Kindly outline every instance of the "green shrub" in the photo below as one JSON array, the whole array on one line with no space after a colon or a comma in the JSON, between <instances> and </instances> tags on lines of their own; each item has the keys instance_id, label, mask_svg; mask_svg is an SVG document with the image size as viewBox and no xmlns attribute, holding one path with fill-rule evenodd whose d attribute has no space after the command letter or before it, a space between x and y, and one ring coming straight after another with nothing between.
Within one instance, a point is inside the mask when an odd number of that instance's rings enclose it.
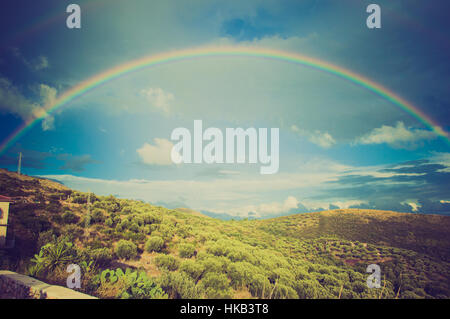
<instances>
[{"instance_id":1,"label":"green shrub","mask_svg":"<svg viewBox=\"0 0 450 319\"><path fill-rule=\"evenodd\" d=\"M275 268L270 272L269 276L269 280L272 282L278 281L278 283L288 285L293 282L295 281L295 276L293 272L289 269L283 268Z\"/></svg>"},{"instance_id":2,"label":"green shrub","mask_svg":"<svg viewBox=\"0 0 450 319\"><path fill-rule=\"evenodd\" d=\"M120 258L129 259L135 258L137 255L137 246L131 241L124 240L120 240L117 245L115 251L116 255Z\"/></svg>"},{"instance_id":3,"label":"green shrub","mask_svg":"<svg viewBox=\"0 0 450 319\"><path fill-rule=\"evenodd\" d=\"M124 229L123 225L122 223L118 223L115 228L116 232L117 232L121 233Z\"/></svg>"},{"instance_id":4,"label":"green shrub","mask_svg":"<svg viewBox=\"0 0 450 319\"><path fill-rule=\"evenodd\" d=\"M273 289L272 295L271 297L275 299L297 299L298 297L296 291L292 288L286 285L280 284L276 284Z\"/></svg>"},{"instance_id":5,"label":"green shrub","mask_svg":"<svg viewBox=\"0 0 450 319\"><path fill-rule=\"evenodd\" d=\"M224 271L224 267L223 260L217 257L211 256L209 256L199 261L204 266L205 272L208 272L219 273L223 271Z\"/></svg>"},{"instance_id":6,"label":"green shrub","mask_svg":"<svg viewBox=\"0 0 450 319\"><path fill-rule=\"evenodd\" d=\"M169 272L165 271L162 275L157 278L157 282L170 297L174 299L198 299L202 297L201 291L195 283L186 273L182 272Z\"/></svg>"},{"instance_id":7,"label":"green shrub","mask_svg":"<svg viewBox=\"0 0 450 319\"><path fill-rule=\"evenodd\" d=\"M264 275L260 274L255 274L249 286L249 290L252 295L259 298L267 298L267 297L270 293L271 285L269 281Z\"/></svg>"},{"instance_id":8,"label":"green shrub","mask_svg":"<svg viewBox=\"0 0 450 319\"><path fill-rule=\"evenodd\" d=\"M100 209L94 209L91 214L91 222L94 223L102 223L104 222L106 218L102 210Z\"/></svg>"},{"instance_id":9,"label":"green shrub","mask_svg":"<svg viewBox=\"0 0 450 319\"><path fill-rule=\"evenodd\" d=\"M205 275L202 279L200 285L203 289L205 293L207 298L217 299L232 298L232 292L229 280L225 274L220 273L214 273L210 272Z\"/></svg>"},{"instance_id":10,"label":"green shrub","mask_svg":"<svg viewBox=\"0 0 450 319\"><path fill-rule=\"evenodd\" d=\"M140 216L134 216L134 222L138 224L138 226L143 226L144 224L144 219Z\"/></svg>"},{"instance_id":11,"label":"green shrub","mask_svg":"<svg viewBox=\"0 0 450 319\"><path fill-rule=\"evenodd\" d=\"M114 223L112 218L107 218L105 221L105 225L109 227L112 227Z\"/></svg>"},{"instance_id":12,"label":"green shrub","mask_svg":"<svg viewBox=\"0 0 450 319\"><path fill-rule=\"evenodd\" d=\"M87 249L83 252L85 257L85 259L94 261L99 267L104 267L109 265L113 259L112 253L111 249L107 248L97 248L95 249Z\"/></svg>"},{"instance_id":13,"label":"green shrub","mask_svg":"<svg viewBox=\"0 0 450 319\"><path fill-rule=\"evenodd\" d=\"M204 266L200 263L193 260L184 260L181 264L179 269L184 272L188 274L193 280L198 281L203 273L204 271Z\"/></svg>"},{"instance_id":14,"label":"green shrub","mask_svg":"<svg viewBox=\"0 0 450 319\"><path fill-rule=\"evenodd\" d=\"M123 235L123 238L129 240L133 241L134 242L140 242L144 240L145 240L146 236L142 233L138 233L132 232L127 230Z\"/></svg>"},{"instance_id":15,"label":"green shrub","mask_svg":"<svg viewBox=\"0 0 450 319\"><path fill-rule=\"evenodd\" d=\"M164 241L161 237L157 236L153 236L149 238L145 244L145 250L148 252L153 252L151 251L160 252L164 246Z\"/></svg>"},{"instance_id":16,"label":"green shrub","mask_svg":"<svg viewBox=\"0 0 450 319\"><path fill-rule=\"evenodd\" d=\"M78 238L81 238L84 234L85 229L76 224L67 224L69 225L65 225L61 230L62 233L67 234L67 237L71 240L69 241L73 241Z\"/></svg>"},{"instance_id":17,"label":"green shrub","mask_svg":"<svg viewBox=\"0 0 450 319\"><path fill-rule=\"evenodd\" d=\"M174 227L166 224L160 224L158 229L162 236L166 241L170 241L174 235L175 231Z\"/></svg>"},{"instance_id":18,"label":"green shrub","mask_svg":"<svg viewBox=\"0 0 450 319\"><path fill-rule=\"evenodd\" d=\"M231 263L229 267L228 273L230 277L232 285L237 289L243 286L249 285L253 280L254 275L259 272L257 268L250 264L246 262L238 262L236 263Z\"/></svg>"},{"instance_id":19,"label":"green shrub","mask_svg":"<svg viewBox=\"0 0 450 319\"><path fill-rule=\"evenodd\" d=\"M147 235L150 235L152 232L151 226L150 225L146 225L142 228L142 232Z\"/></svg>"},{"instance_id":20,"label":"green shrub","mask_svg":"<svg viewBox=\"0 0 450 319\"><path fill-rule=\"evenodd\" d=\"M78 222L79 221L79 217L71 211L66 211L62 216L62 222L66 224L73 224Z\"/></svg>"},{"instance_id":21,"label":"green shrub","mask_svg":"<svg viewBox=\"0 0 450 319\"><path fill-rule=\"evenodd\" d=\"M121 214L126 215L130 214L132 213L132 209L131 206L125 206L127 207L123 207L121 211Z\"/></svg>"},{"instance_id":22,"label":"green shrub","mask_svg":"<svg viewBox=\"0 0 450 319\"><path fill-rule=\"evenodd\" d=\"M178 269L180 263L178 259L170 255L160 255L156 257L155 260L156 265L160 268L167 269L171 271L174 271Z\"/></svg>"},{"instance_id":23,"label":"green shrub","mask_svg":"<svg viewBox=\"0 0 450 319\"><path fill-rule=\"evenodd\" d=\"M161 223L161 218L155 214L151 213L146 213L142 215L142 219L143 218L145 224L150 224Z\"/></svg>"},{"instance_id":24,"label":"green shrub","mask_svg":"<svg viewBox=\"0 0 450 319\"><path fill-rule=\"evenodd\" d=\"M43 246L49 243L56 241L56 236L53 231L54 230L49 230L39 233L39 235L37 243L37 248L39 249Z\"/></svg>"},{"instance_id":25,"label":"green shrub","mask_svg":"<svg viewBox=\"0 0 450 319\"><path fill-rule=\"evenodd\" d=\"M180 257L187 258L194 256L195 252L195 246L191 244L181 244L179 248L179 253Z\"/></svg>"},{"instance_id":26,"label":"green shrub","mask_svg":"<svg viewBox=\"0 0 450 319\"><path fill-rule=\"evenodd\" d=\"M221 240L220 240L211 245L207 247L207 252L216 256L226 256L230 251L229 244L227 241Z\"/></svg>"},{"instance_id":27,"label":"green shrub","mask_svg":"<svg viewBox=\"0 0 450 319\"><path fill-rule=\"evenodd\" d=\"M72 202L74 203L83 204L87 203L87 194L77 193L74 192L72 195ZM92 201L92 193L91 195L91 203Z\"/></svg>"},{"instance_id":28,"label":"green shrub","mask_svg":"<svg viewBox=\"0 0 450 319\"><path fill-rule=\"evenodd\" d=\"M139 232L139 226L136 222L132 221L134 222L129 223L127 227L128 229L129 230L135 233Z\"/></svg>"},{"instance_id":29,"label":"green shrub","mask_svg":"<svg viewBox=\"0 0 450 319\"><path fill-rule=\"evenodd\" d=\"M301 280L296 282L295 282L294 286L297 293L300 299L311 299L324 298L327 294L324 288L317 281L313 280Z\"/></svg>"}]
</instances>

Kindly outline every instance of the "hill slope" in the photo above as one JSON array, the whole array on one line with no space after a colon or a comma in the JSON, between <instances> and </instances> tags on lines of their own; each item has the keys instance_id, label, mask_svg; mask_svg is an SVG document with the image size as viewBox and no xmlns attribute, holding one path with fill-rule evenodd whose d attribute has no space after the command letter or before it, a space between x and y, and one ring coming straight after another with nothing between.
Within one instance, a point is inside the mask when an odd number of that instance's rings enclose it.
<instances>
[{"instance_id":1,"label":"hill slope","mask_svg":"<svg viewBox=\"0 0 450 319\"><path fill-rule=\"evenodd\" d=\"M186 209L172 210L132 200L119 199L112 196L103 197L73 191L56 182L23 176L0 169L0 194L15 197L16 203L12 205L10 234L15 233L16 248L0 255L0 267L29 274L52 283L65 284L67 276L65 269L66 263L79 263L83 270L82 291L106 298L322 298L450 298L450 266L450 216L408 214L368 210L337 210L294 215L266 220L221 221ZM382 284L380 288L368 288L366 268L370 264L378 264L381 268ZM49 252L59 247L62 255L57 258Z\"/></svg>"}]
</instances>

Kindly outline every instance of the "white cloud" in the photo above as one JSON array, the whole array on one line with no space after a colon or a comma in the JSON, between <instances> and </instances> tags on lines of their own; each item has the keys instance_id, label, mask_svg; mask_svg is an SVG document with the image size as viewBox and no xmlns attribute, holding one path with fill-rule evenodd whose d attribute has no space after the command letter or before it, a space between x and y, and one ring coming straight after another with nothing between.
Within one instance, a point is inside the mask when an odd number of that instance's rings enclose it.
<instances>
[{"instance_id":1,"label":"white cloud","mask_svg":"<svg viewBox=\"0 0 450 319\"><path fill-rule=\"evenodd\" d=\"M150 143L146 143L140 148L136 150L142 162L143 163L149 165L172 165L173 163L171 159L171 152L173 147L173 143L166 139L158 138L154 138L154 145L148 144Z\"/></svg>"},{"instance_id":2,"label":"white cloud","mask_svg":"<svg viewBox=\"0 0 450 319\"><path fill-rule=\"evenodd\" d=\"M43 131L45 131L54 130L55 126L54 121L54 116L50 115L47 115L45 119L42 122L41 126Z\"/></svg>"},{"instance_id":3,"label":"white cloud","mask_svg":"<svg viewBox=\"0 0 450 319\"><path fill-rule=\"evenodd\" d=\"M39 91L42 103L44 106L51 105L55 102L57 94L57 90L56 89L45 84L40 84L39 87Z\"/></svg>"},{"instance_id":4,"label":"white cloud","mask_svg":"<svg viewBox=\"0 0 450 319\"><path fill-rule=\"evenodd\" d=\"M41 55L36 58L31 59L27 59L18 48L12 48L10 49L14 56L20 60L29 68L34 71L39 71L48 68L50 65L47 57Z\"/></svg>"},{"instance_id":5,"label":"white cloud","mask_svg":"<svg viewBox=\"0 0 450 319\"><path fill-rule=\"evenodd\" d=\"M329 148L334 145L336 144L336 142L332 136L328 132L324 132L317 130L310 132L305 130L299 129L296 125L292 125L291 130L296 133L307 138L310 142L319 146L323 148Z\"/></svg>"},{"instance_id":6,"label":"white cloud","mask_svg":"<svg viewBox=\"0 0 450 319\"><path fill-rule=\"evenodd\" d=\"M395 126L382 125L381 127L373 129L371 132L357 139L356 144L387 144L393 148L414 149L422 145L424 141L431 140L436 138L436 134L430 131L421 129L406 128L403 122L399 121Z\"/></svg>"},{"instance_id":7,"label":"white cloud","mask_svg":"<svg viewBox=\"0 0 450 319\"><path fill-rule=\"evenodd\" d=\"M152 106L157 108L161 110L166 113L170 113L170 104L175 98L173 94L169 92L165 92L163 89L159 88L148 88L150 89L142 90L141 92L148 100L151 104Z\"/></svg>"},{"instance_id":8,"label":"white cloud","mask_svg":"<svg viewBox=\"0 0 450 319\"><path fill-rule=\"evenodd\" d=\"M321 132L317 130L313 132L315 133L311 133L308 138L310 142L311 142L322 147L323 148L328 148L332 146L336 143L333 137L327 132Z\"/></svg>"},{"instance_id":9,"label":"white cloud","mask_svg":"<svg viewBox=\"0 0 450 319\"><path fill-rule=\"evenodd\" d=\"M39 88L42 104L44 108L48 108L51 105L53 105L56 99L57 94L57 90L54 88L44 84L40 84ZM54 116L47 114L43 121L42 122L41 126L44 131L53 130L55 127L54 123L55 119Z\"/></svg>"},{"instance_id":10,"label":"white cloud","mask_svg":"<svg viewBox=\"0 0 450 319\"><path fill-rule=\"evenodd\" d=\"M37 71L48 68L49 66L49 62L47 57L43 56L39 56L36 60L32 62L31 67L36 71Z\"/></svg>"},{"instance_id":11,"label":"white cloud","mask_svg":"<svg viewBox=\"0 0 450 319\"><path fill-rule=\"evenodd\" d=\"M40 84L37 89L40 98L40 102L34 102L26 98L8 79L0 77L0 111L13 114L20 116L23 120L28 121L42 117L46 117L42 124L43 131L54 128L54 118L48 115L46 110L55 100L57 95L57 91L56 89L45 84Z\"/></svg>"},{"instance_id":12,"label":"white cloud","mask_svg":"<svg viewBox=\"0 0 450 319\"><path fill-rule=\"evenodd\" d=\"M412 211L415 212L417 212L422 205L417 202L419 201L415 200L407 200L400 203L401 204L410 206Z\"/></svg>"},{"instance_id":13,"label":"white cloud","mask_svg":"<svg viewBox=\"0 0 450 319\"><path fill-rule=\"evenodd\" d=\"M444 166L444 168L438 170L438 172L445 172L450 173L450 153L436 152L434 152L432 157L432 161L436 164L438 164Z\"/></svg>"},{"instance_id":14,"label":"white cloud","mask_svg":"<svg viewBox=\"0 0 450 319\"><path fill-rule=\"evenodd\" d=\"M332 201L320 201L302 200L302 205L303 205L308 209L312 211L317 210L324 210L328 209L332 205L338 207L340 208L338 209L347 209L350 207L354 206L358 206L362 204L367 204L367 202L365 201L360 200Z\"/></svg>"},{"instance_id":15,"label":"white cloud","mask_svg":"<svg viewBox=\"0 0 450 319\"><path fill-rule=\"evenodd\" d=\"M299 169L303 172L316 173L325 173L323 172L332 173L343 173L351 170L355 168L353 166L345 165L336 161L331 160L326 158L318 157L313 157L300 163Z\"/></svg>"},{"instance_id":16,"label":"white cloud","mask_svg":"<svg viewBox=\"0 0 450 319\"><path fill-rule=\"evenodd\" d=\"M4 78L0 78L0 110L4 112L11 113L19 116L23 119L28 119L32 116L33 110L39 107L39 105L28 100L8 79Z\"/></svg>"},{"instance_id":17,"label":"white cloud","mask_svg":"<svg viewBox=\"0 0 450 319\"><path fill-rule=\"evenodd\" d=\"M239 207L230 208L224 211L212 209L211 212L215 213L228 214L233 216L246 217L250 216L255 217L264 217L270 215L276 215L289 212L292 209L298 208L299 201L293 196L289 196L284 202L277 202L265 203L257 205L247 205Z\"/></svg>"},{"instance_id":18,"label":"white cloud","mask_svg":"<svg viewBox=\"0 0 450 319\"><path fill-rule=\"evenodd\" d=\"M340 208L341 209L347 209L352 206L356 206L367 203L366 201L358 200L349 200L345 201L335 201L331 203L331 204Z\"/></svg>"}]
</instances>

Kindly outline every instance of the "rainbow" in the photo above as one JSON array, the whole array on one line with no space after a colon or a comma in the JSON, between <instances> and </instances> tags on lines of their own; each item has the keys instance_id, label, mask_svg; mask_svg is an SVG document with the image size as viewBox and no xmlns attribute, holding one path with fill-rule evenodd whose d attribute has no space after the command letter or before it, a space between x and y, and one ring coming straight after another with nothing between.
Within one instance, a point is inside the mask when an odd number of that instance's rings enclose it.
<instances>
[{"instance_id":1,"label":"rainbow","mask_svg":"<svg viewBox=\"0 0 450 319\"><path fill-rule=\"evenodd\" d=\"M450 142L448 133L443 130L437 123L417 107L390 90L371 80L351 71L325 61L296 53L258 47L226 46L209 46L168 52L144 57L119 65L93 76L64 92L50 105L43 106L45 110L39 117L26 121L4 140L0 145L0 155L37 123L52 112L105 83L135 71L154 66L181 61L206 57L243 57L258 58L282 61L312 68L334 75L366 89L398 106L429 128L437 135L443 137L446 141Z\"/></svg>"}]
</instances>

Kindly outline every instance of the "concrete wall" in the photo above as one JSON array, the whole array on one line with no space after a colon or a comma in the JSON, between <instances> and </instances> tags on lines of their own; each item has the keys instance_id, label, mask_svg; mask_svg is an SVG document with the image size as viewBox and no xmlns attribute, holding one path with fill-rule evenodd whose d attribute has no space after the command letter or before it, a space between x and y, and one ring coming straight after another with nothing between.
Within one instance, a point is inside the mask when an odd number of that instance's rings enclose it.
<instances>
[{"instance_id":1,"label":"concrete wall","mask_svg":"<svg viewBox=\"0 0 450 319\"><path fill-rule=\"evenodd\" d=\"M0 210L2 211L0 214L2 215L0 218L0 225L5 225L8 223L9 207L10 203L8 202L0 202ZM0 247L4 246L5 244L7 228L6 226L0 226Z\"/></svg>"},{"instance_id":2,"label":"concrete wall","mask_svg":"<svg viewBox=\"0 0 450 319\"><path fill-rule=\"evenodd\" d=\"M50 285L28 276L9 271L4 271L0 270L0 299L97 299L97 298L63 287Z\"/></svg>"}]
</instances>

